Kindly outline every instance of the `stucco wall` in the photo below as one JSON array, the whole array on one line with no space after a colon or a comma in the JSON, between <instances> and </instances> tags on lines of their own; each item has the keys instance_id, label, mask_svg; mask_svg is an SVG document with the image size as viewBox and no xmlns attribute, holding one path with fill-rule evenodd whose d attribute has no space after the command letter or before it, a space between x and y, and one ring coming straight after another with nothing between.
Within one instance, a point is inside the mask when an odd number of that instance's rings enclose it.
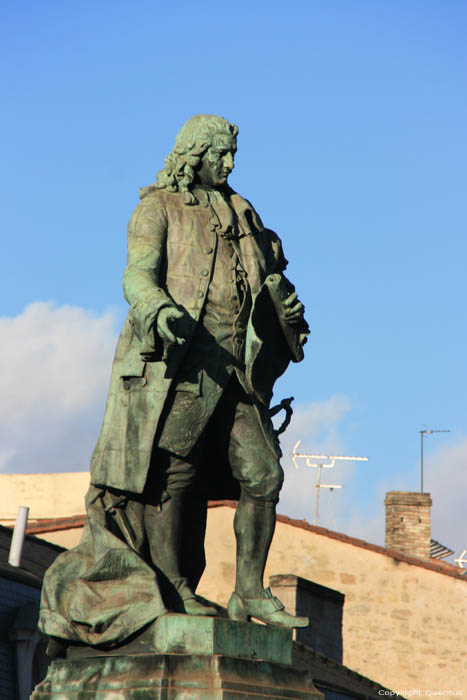
<instances>
[{"instance_id":1,"label":"stucco wall","mask_svg":"<svg viewBox=\"0 0 467 700\"><path fill-rule=\"evenodd\" d=\"M53 518L85 513L84 498L89 485L90 477L89 472L71 472L69 473L41 474L8 474L0 475L0 523L7 524L16 518L17 509L19 505L26 506L30 508L29 519L44 518Z\"/></svg>"},{"instance_id":2,"label":"stucco wall","mask_svg":"<svg viewBox=\"0 0 467 700\"><path fill-rule=\"evenodd\" d=\"M37 536L47 541L65 548L69 549L75 546L80 542L83 528L75 528L67 530L61 530L37 534Z\"/></svg>"},{"instance_id":3,"label":"stucco wall","mask_svg":"<svg viewBox=\"0 0 467 700\"><path fill-rule=\"evenodd\" d=\"M266 571L266 583L272 574L292 573L345 593L343 624L343 664L395 691L421 691L415 697L432 697L429 692L440 691L467 692L467 661L466 608L467 582L444 574L394 559L386 555L327 537L278 521ZM225 605L233 588L235 572L234 563L233 508L219 507L209 509L207 539L207 567L198 591L203 595Z\"/></svg>"}]
</instances>

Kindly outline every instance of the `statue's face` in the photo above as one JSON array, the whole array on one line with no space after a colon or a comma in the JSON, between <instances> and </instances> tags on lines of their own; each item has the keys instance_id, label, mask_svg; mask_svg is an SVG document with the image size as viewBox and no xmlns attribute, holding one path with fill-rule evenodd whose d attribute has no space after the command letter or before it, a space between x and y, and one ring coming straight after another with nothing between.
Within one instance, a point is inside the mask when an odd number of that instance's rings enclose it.
<instances>
[{"instance_id":1,"label":"statue's face","mask_svg":"<svg viewBox=\"0 0 467 700\"><path fill-rule=\"evenodd\" d=\"M197 173L197 180L203 185L211 187L218 187L226 184L228 177L233 169L236 150L236 139L228 135L220 134L214 137L211 145L203 156L200 169Z\"/></svg>"}]
</instances>

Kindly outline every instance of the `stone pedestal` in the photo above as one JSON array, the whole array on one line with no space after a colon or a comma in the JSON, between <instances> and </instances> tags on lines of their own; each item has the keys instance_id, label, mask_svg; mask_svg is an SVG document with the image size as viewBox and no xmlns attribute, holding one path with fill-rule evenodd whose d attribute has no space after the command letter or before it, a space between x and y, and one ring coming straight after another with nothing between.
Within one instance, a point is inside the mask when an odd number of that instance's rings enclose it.
<instances>
[{"instance_id":1,"label":"stone pedestal","mask_svg":"<svg viewBox=\"0 0 467 700\"><path fill-rule=\"evenodd\" d=\"M248 700L322 700L323 696L316 690L306 672L292 667L292 636L290 630L251 623L239 623L219 618L205 618L171 614L159 618L141 636L125 647L108 652L82 647L71 648L66 660L56 660L51 664L46 679L35 688L30 700L116 700L120 698L127 700Z\"/></svg>"}]
</instances>

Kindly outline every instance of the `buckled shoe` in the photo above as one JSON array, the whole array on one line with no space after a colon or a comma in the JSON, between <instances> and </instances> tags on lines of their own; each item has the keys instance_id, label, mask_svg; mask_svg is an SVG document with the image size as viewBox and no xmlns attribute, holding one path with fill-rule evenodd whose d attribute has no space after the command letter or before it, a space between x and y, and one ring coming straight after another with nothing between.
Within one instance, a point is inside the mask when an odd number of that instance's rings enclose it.
<instances>
[{"instance_id":1,"label":"buckled shoe","mask_svg":"<svg viewBox=\"0 0 467 700\"><path fill-rule=\"evenodd\" d=\"M230 619L236 621L246 622L253 618L257 619L267 624L291 628L303 628L309 626L309 617L295 616L285 611L283 603L277 597L272 594L270 588L265 588L261 598L242 598L238 593L233 592L228 604L228 614Z\"/></svg>"}]
</instances>

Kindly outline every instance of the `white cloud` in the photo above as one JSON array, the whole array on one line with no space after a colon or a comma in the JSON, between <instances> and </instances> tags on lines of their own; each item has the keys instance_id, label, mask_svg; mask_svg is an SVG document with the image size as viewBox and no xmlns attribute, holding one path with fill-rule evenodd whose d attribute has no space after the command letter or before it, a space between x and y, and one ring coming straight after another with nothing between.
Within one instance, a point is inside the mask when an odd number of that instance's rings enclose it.
<instances>
[{"instance_id":1,"label":"white cloud","mask_svg":"<svg viewBox=\"0 0 467 700\"><path fill-rule=\"evenodd\" d=\"M431 537L450 549L454 550L455 554L445 560L452 563L467 545L467 438L462 438L450 446L442 447L424 459L424 491L430 493L432 499L431 518ZM384 546L385 519L384 498L386 493L393 490L414 491L412 476L404 478L399 474L397 484L391 482L387 475L377 486L378 497L369 506L367 510L355 509L346 525L346 533ZM414 464L414 469L419 466Z\"/></svg>"},{"instance_id":2,"label":"white cloud","mask_svg":"<svg viewBox=\"0 0 467 700\"><path fill-rule=\"evenodd\" d=\"M350 401L345 395L331 397L325 401L296 406L290 427L282 437L281 443L283 454L282 464L285 472L285 480L278 509L281 513L313 523L316 497L316 469L307 467L304 460L298 460L299 470L294 469L290 455L297 440L302 440L299 451L305 453L346 454L341 435L342 422L350 411ZM337 462L333 468L321 472L322 483L342 484L345 488L331 492L327 489L320 489L319 520L320 525L384 546L385 516L384 498L387 492L393 490L413 490L412 476L405 481L399 474L396 484L388 473L369 490L368 498L359 497L349 488L358 463L346 462ZM424 486L433 499L431 536L454 551L457 557L467 546L467 438L463 438L449 447L445 447L425 458ZM453 562L454 556L446 560Z\"/></svg>"},{"instance_id":3,"label":"white cloud","mask_svg":"<svg viewBox=\"0 0 467 700\"><path fill-rule=\"evenodd\" d=\"M424 490L430 494L432 499L431 518L431 537L450 549L454 550L455 554L445 560L451 563L467 546L467 438L462 438L450 446L441 448L436 452L424 458ZM413 491L413 480L411 476L404 479L399 475L397 484L391 483L387 476L377 487L378 496L367 510L355 509L346 524L346 533L376 543L384 545L385 519L384 496L390 490Z\"/></svg>"},{"instance_id":4,"label":"white cloud","mask_svg":"<svg viewBox=\"0 0 467 700\"><path fill-rule=\"evenodd\" d=\"M27 306L23 313L13 318L0 317L0 357L3 370L0 376L0 445L0 470L4 472L49 472L88 469L91 452L95 444L102 419L116 338L114 327L115 319L113 312L96 315L81 308L69 306L56 307L52 302L36 302Z\"/></svg>"},{"instance_id":5,"label":"white cloud","mask_svg":"<svg viewBox=\"0 0 467 700\"><path fill-rule=\"evenodd\" d=\"M323 401L295 406L294 413L290 426L281 437L281 445L283 453L282 465L286 476L280 499L279 512L299 519L306 518L309 522L313 522L315 508L317 469L308 467L304 459L297 459L298 469L294 467L290 456L295 443L301 440L298 452L318 454L342 454L343 448L340 432L341 422L350 410L350 401L346 395L337 395ZM319 523L327 527L338 529L337 509L342 501L342 490L320 489ZM333 468L321 470L321 483L343 484L350 479L353 472L352 462L337 462ZM275 423L280 423L281 413Z\"/></svg>"},{"instance_id":6,"label":"white cloud","mask_svg":"<svg viewBox=\"0 0 467 700\"><path fill-rule=\"evenodd\" d=\"M467 549L467 438L463 438L452 446L441 448L424 460L424 489L431 494L433 503L432 510L432 537L444 545L455 550L456 557L463 549Z\"/></svg>"},{"instance_id":7,"label":"white cloud","mask_svg":"<svg viewBox=\"0 0 467 700\"><path fill-rule=\"evenodd\" d=\"M13 318L0 318L0 360L3 370L0 374L0 472L49 472L86 470L101 425L116 339L115 313L94 314L81 308L68 306L57 307L52 303L36 302L27 306L23 313ZM281 440L285 480L278 512L313 522L316 491L316 469L308 468L301 459L297 471L292 464L290 453L297 440L301 440L300 451L327 454L347 454L342 435L342 426L351 409L348 397L338 394L324 401L296 406L291 424ZM432 536L458 553L467 547L466 513L467 509L467 437L425 458L425 486L432 496ZM350 484L359 463L337 462L333 469L322 471L322 482L350 486L330 493L327 488L320 491L320 525L384 545L384 494L390 490L411 490L413 484L392 483L388 476L372 489L372 503L352 500ZM280 413L275 423L282 422Z\"/></svg>"},{"instance_id":8,"label":"white cloud","mask_svg":"<svg viewBox=\"0 0 467 700\"><path fill-rule=\"evenodd\" d=\"M343 531L350 536L358 538L377 545L385 546L385 509L384 502L386 493L391 490L396 490L386 483L380 482L376 488L371 494L376 493L376 497L372 497L371 501L361 502L353 504L353 508L349 509L344 525Z\"/></svg>"}]
</instances>

